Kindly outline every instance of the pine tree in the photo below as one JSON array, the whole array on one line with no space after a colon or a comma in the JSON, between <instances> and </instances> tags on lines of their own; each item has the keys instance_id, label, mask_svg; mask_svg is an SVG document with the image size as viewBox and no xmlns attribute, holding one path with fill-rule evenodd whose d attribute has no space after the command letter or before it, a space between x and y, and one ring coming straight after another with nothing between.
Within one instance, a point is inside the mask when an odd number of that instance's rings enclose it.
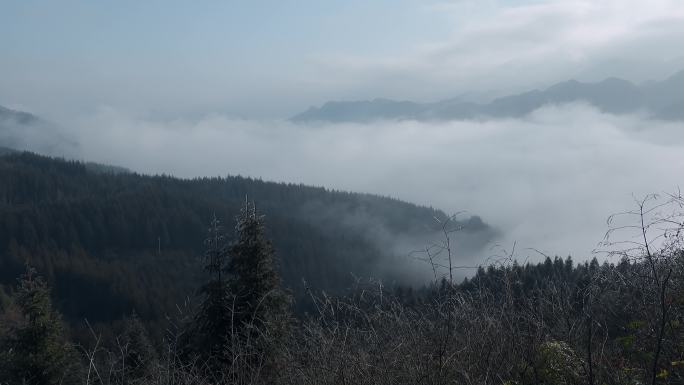
<instances>
[{"instance_id":1,"label":"pine tree","mask_svg":"<svg viewBox=\"0 0 684 385\"><path fill-rule=\"evenodd\" d=\"M206 264L205 268L210 278L200 291L203 297L198 311L195 316L191 333L192 335L191 349L196 358L213 370L220 370L222 365L229 361L226 349L231 340L232 301L228 293L228 283L224 276L227 260L227 251L225 245L225 239L219 222L214 214L209 231L209 235L205 242L206 246L205 257Z\"/></svg>"},{"instance_id":2,"label":"pine tree","mask_svg":"<svg viewBox=\"0 0 684 385\"><path fill-rule=\"evenodd\" d=\"M236 230L236 239L228 251L230 258L226 271L229 277L229 289L234 301L234 323L240 332L243 344L247 341L249 353L266 368L274 369L278 362L278 351L286 336L289 323L289 311L290 297L282 288L273 248L271 242L266 238L263 216L259 215L254 204L246 201L237 219Z\"/></svg>"},{"instance_id":3,"label":"pine tree","mask_svg":"<svg viewBox=\"0 0 684 385\"><path fill-rule=\"evenodd\" d=\"M121 384L142 383L150 380L155 372L155 365L158 364L158 356L151 343L147 330L135 312L130 317L125 320L125 329L119 340L121 355L119 365L121 369Z\"/></svg>"},{"instance_id":4,"label":"pine tree","mask_svg":"<svg viewBox=\"0 0 684 385\"><path fill-rule=\"evenodd\" d=\"M37 275L33 268L27 267L26 271L21 277L16 291L12 297L12 303L3 315L3 334L0 339L0 375L4 382L22 384L52 384L69 383L75 373L77 360L75 352L66 339L61 317L52 306L49 289L45 281Z\"/></svg>"}]
</instances>

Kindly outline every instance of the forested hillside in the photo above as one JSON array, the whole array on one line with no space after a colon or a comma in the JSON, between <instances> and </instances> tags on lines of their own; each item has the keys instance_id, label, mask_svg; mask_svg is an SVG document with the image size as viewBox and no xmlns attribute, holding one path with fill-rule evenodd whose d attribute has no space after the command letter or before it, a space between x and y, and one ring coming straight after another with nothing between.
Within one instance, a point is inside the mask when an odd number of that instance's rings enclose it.
<instances>
[{"instance_id":1,"label":"forested hillside","mask_svg":"<svg viewBox=\"0 0 684 385\"><path fill-rule=\"evenodd\" d=\"M680 384L684 377L684 252L682 196L646 197L632 210L611 218L603 248L612 262L593 261L574 264L571 259L548 258L541 264L518 264L514 252L494 259L463 281L453 274L458 256L452 252L463 241L494 232L477 218L453 223L441 212L385 198L328 191L324 189L262 182L238 177L184 180L161 176L153 177L17 152L0 158L1 200L2 288L0 292L0 382L39 384L304 384L577 384ZM426 249L422 259L435 272L430 284L414 288L395 280L382 265L399 262L377 240L384 234L386 247L403 236L440 233L443 238ZM375 278L353 280L353 271ZM441 228L430 226L435 217L442 220ZM460 239L451 231L465 226ZM263 203L259 210L246 196Z\"/></svg>"},{"instance_id":2,"label":"forested hillside","mask_svg":"<svg viewBox=\"0 0 684 385\"><path fill-rule=\"evenodd\" d=\"M322 188L273 183L241 177L211 178L183 180L165 176L146 176L129 173L124 170L55 159L24 153L13 153L0 158L0 284L12 285L28 260L53 284L53 295L59 308L68 320L79 322L86 318L95 323L108 323L134 311L145 320L160 320L186 298L193 295L202 272L200 261L210 219L215 215L230 232L238 209L248 196L266 217L268 236L272 238L285 284L299 298L304 291L304 279L309 287L338 293L352 285L353 275L382 278L388 282L413 283L418 279L401 269L410 250L398 250L396 242L427 242L436 230L434 217L444 218L445 214L439 211L377 196L330 191ZM474 217L465 223L462 250L475 252L496 234L478 218Z\"/></svg>"}]
</instances>

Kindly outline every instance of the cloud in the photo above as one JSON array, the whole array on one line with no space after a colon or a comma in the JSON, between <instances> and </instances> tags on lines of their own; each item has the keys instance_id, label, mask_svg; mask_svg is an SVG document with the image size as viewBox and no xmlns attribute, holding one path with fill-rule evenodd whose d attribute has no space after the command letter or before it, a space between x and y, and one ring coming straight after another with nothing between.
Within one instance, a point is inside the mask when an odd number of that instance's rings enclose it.
<instances>
[{"instance_id":1,"label":"cloud","mask_svg":"<svg viewBox=\"0 0 684 385\"><path fill-rule=\"evenodd\" d=\"M684 38L684 8L678 0L656 0L647 2L632 0L557 0L526 2L464 0L440 3L431 7L434 14L450 14L453 28L451 33L441 39L410 47L398 55L334 55L320 58L320 79L334 78L338 83L355 86L357 92L367 97L378 96L414 99L435 99L454 96L467 91L502 93L547 85L570 78L592 81L611 76L618 76L639 82L655 78L663 78L684 67L684 57L677 47Z\"/></svg>"},{"instance_id":2,"label":"cloud","mask_svg":"<svg viewBox=\"0 0 684 385\"><path fill-rule=\"evenodd\" d=\"M155 121L135 118L109 108L63 125L73 128L72 135L79 137L82 159L120 165L140 172L172 174L183 177L241 174L272 180L320 185L332 188L386 195L455 212L466 209L469 214L479 215L502 231L501 247L510 249L515 241L522 256L537 254L525 248L535 248L548 254L571 255L578 259L588 258L606 230L605 220L610 214L633 207L633 196L676 189L684 164L684 131L681 124L652 121L637 115L619 117L603 114L585 104L545 107L522 119L423 123L408 121L365 124L311 125L299 126L290 122L237 120L217 115L194 121Z\"/></svg>"},{"instance_id":3,"label":"cloud","mask_svg":"<svg viewBox=\"0 0 684 385\"><path fill-rule=\"evenodd\" d=\"M329 100L387 98L432 101L462 95L480 100L574 78L590 82L614 75L636 81L663 78L684 67L684 56L680 47L684 37L684 8L679 0L505 0L409 1L392 2L391 6L347 4L286 7L271 23L263 21L263 7L224 5L225 11L207 15L204 7L182 6L129 8L117 6L117 12L132 17L114 18L99 6L80 8L55 18L53 14L65 11L56 4L54 12L45 12L45 5L28 6L35 13L6 10L8 32L0 35L0 40L7 48L0 65L0 104L19 104L49 119L88 111L102 104L157 117L200 116L212 111L247 117L287 117ZM106 29L92 27L106 23Z\"/></svg>"}]
</instances>

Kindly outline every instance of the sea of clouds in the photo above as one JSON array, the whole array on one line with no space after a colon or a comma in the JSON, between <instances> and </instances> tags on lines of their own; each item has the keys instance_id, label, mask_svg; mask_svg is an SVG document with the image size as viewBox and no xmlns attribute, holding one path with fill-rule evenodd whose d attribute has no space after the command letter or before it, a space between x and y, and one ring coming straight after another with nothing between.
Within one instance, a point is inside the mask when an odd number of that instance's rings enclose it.
<instances>
[{"instance_id":1,"label":"sea of clouds","mask_svg":"<svg viewBox=\"0 0 684 385\"><path fill-rule=\"evenodd\" d=\"M545 107L522 119L438 122L388 121L363 124L313 124L299 125L285 121L237 120L218 115L195 120L156 121L132 116L107 107L64 124L70 137L78 138L80 159L124 166L134 171L151 174L169 174L182 177L241 175L273 180L323 186L328 188L380 194L442 209L450 213L464 210L471 215L479 215L503 234L480 259L516 247L518 258L539 259L541 254L565 256L571 255L578 260L589 258L607 230L606 220L610 214L633 208L635 199L650 193L672 192L678 188L684 168L684 123L653 121L639 115L621 116L608 115L584 104Z\"/></svg>"}]
</instances>

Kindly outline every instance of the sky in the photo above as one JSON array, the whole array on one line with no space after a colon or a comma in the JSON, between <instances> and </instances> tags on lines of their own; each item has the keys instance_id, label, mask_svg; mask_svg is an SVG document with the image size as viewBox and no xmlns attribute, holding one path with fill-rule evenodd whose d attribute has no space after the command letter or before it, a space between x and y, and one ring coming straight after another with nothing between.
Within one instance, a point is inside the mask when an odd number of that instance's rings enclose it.
<instances>
[{"instance_id":1,"label":"sky","mask_svg":"<svg viewBox=\"0 0 684 385\"><path fill-rule=\"evenodd\" d=\"M144 173L165 173L182 177L240 175L390 196L452 212L463 211L480 216L504 234L491 249L517 247L523 259L544 254L590 258L607 229L606 220L613 213L633 208L635 197L678 190L684 162L684 129L681 122L659 122L639 114L612 116L587 105L546 106L522 118L443 122L379 122L364 124L294 124L286 118L326 101L385 98L431 101L455 97L476 100L550 85L571 78L590 82L615 75L639 83L666 77L684 68L684 4L679 0L550 0L528 1L479 0L211 1L0 1L0 105L36 113L62 126L61 135L78 143L75 158L119 165ZM32 140L46 144L41 131L31 131Z\"/></svg>"},{"instance_id":2,"label":"sky","mask_svg":"<svg viewBox=\"0 0 684 385\"><path fill-rule=\"evenodd\" d=\"M514 91L543 86L571 78L594 80L609 76L621 76L637 82L660 79L684 67L684 55L679 47L684 39L684 7L679 0L551 0L541 1L499 0L349 0L339 1L291 0L229 1L123 0L115 2L80 0L49 1L43 0L0 0L0 47L0 104L59 118L108 106L146 117L183 118L218 113L238 118L285 118L329 100L368 99L378 97L427 101L463 96L478 100Z\"/></svg>"}]
</instances>

